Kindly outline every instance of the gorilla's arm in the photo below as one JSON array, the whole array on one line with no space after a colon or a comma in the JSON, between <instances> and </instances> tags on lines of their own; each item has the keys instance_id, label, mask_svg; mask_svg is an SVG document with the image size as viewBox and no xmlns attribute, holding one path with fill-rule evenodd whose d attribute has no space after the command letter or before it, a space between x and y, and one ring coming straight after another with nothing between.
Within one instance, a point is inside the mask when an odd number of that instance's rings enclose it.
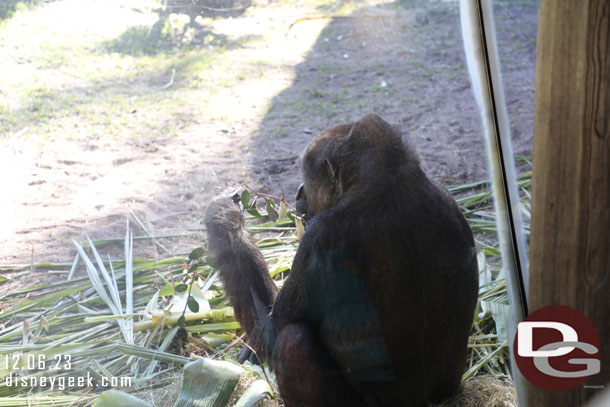
<instances>
[{"instance_id":1,"label":"gorilla's arm","mask_svg":"<svg viewBox=\"0 0 610 407\"><path fill-rule=\"evenodd\" d=\"M294 322L299 322L310 323L307 320L310 314L308 313L307 284L303 271L306 255L305 251L302 249L307 239L300 241L300 245L291 267L290 274L275 299L271 312L261 325L261 334L264 345L264 353L269 356L273 354L281 330L287 325ZM273 361L269 361L272 366Z\"/></svg>"},{"instance_id":2,"label":"gorilla's arm","mask_svg":"<svg viewBox=\"0 0 610 407\"><path fill-rule=\"evenodd\" d=\"M336 260L331 254L340 251L341 243L329 237L328 229L332 229L334 222L330 221L330 225L325 223L323 219L314 219L309 222L305 233L302 237L288 277L274 302L271 317L275 329L281 330L288 324L295 322L302 322L310 324L315 329L323 317L320 313L325 305L322 301L329 288L336 287L339 282L336 279Z\"/></svg>"},{"instance_id":3,"label":"gorilla's arm","mask_svg":"<svg viewBox=\"0 0 610 407\"><path fill-rule=\"evenodd\" d=\"M248 344L255 349L263 359L265 347L261 333L268 322L268 315L277 294L277 287L269 275L267 265L262 254L259 249L251 240L244 227L244 222L240 207L225 196L212 201L206 213L206 226L208 231L209 249L214 266L218 269L230 302L234 309L236 318L248 336ZM240 362L245 361L250 355L248 348L244 348L238 357Z\"/></svg>"}]
</instances>

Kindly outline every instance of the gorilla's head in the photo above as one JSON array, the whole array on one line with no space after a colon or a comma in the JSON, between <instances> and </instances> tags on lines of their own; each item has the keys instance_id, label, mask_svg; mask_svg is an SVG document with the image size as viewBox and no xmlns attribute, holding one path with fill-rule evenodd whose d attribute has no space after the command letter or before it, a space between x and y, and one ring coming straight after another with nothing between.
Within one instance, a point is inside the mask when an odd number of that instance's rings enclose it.
<instances>
[{"instance_id":1,"label":"gorilla's head","mask_svg":"<svg viewBox=\"0 0 610 407\"><path fill-rule=\"evenodd\" d=\"M378 189L373 186L397 168L410 162L418 166L418 160L403 143L401 137L390 125L377 115L371 114L356 122L335 127L316 136L305 149L301 157L301 168L304 182L298 189L296 199L296 210L310 218L321 212L334 206L348 193Z\"/></svg>"}]
</instances>

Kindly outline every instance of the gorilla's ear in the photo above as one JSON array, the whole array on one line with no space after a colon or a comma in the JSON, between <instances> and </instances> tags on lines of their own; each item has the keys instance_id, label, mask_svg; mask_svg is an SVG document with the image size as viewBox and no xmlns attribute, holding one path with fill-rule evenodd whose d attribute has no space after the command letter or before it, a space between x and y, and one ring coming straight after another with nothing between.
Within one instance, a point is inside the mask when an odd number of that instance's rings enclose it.
<instances>
[{"instance_id":1,"label":"gorilla's ear","mask_svg":"<svg viewBox=\"0 0 610 407\"><path fill-rule=\"evenodd\" d=\"M334 184L338 181L338 175L334 167L331 163L328 158L325 158L324 161L325 166L328 173L330 182Z\"/></svg>"}]
</instances>

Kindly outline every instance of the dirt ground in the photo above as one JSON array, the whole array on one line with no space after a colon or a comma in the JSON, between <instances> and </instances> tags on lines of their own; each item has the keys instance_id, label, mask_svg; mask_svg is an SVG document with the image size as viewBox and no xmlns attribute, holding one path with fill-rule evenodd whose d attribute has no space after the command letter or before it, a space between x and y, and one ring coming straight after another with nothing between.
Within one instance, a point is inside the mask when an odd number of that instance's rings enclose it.
<instances>
[{"instance_id":1,"label":"dirt ground","mask_svg":"<svg viewBox=\"0 0 610 407\"><path fill-rule=\"evenodd\" d=\"M485 153L477 111L465 69L457 1L405 0L397 2L334 2L258 1L238 18L203 21L202 30L225 42L231 51L231 61L217 74L212 63L210 75L229 75L231 79L208 96L206 88L196 88L193 110L201 102L201 110L189 116L169 116L170 130L163 127L131 137L91 133L89 138L54 137L48 140L27 135L39 127L36 122L5 126L0 138L1 209L0 264L24 264L44 262L72 262L75 251L70 239L82 240L87 233L94 239L123 237L127 218L139 237L146 234L134 219L135 215L153 236L185 236L160 239L171 253L185 253L202 243L202 214L209 199L217 193L216 187L235 188L245 183L258 190L292 198L299 182L297 156L312 137L323 130L376 111L414 141L426 171L441 184L448 185L487 178ZM537 5L536 1L506 0L494 2L499 45L515 154L531 155ZM107 12L120 33L135 26L153 26L158 18L152 7L127 7L111 1L62 0L40 4L28 13L59 31L67 13L85 25L93 12L80 16L84 2ZM25 70L37 68L36 58L26 58L28 44L17 44L0 35L0 49L17 48L1 62ZM175 96L180 83L180 65L160 72L142 86L155 87ZM78 124L66 129L53 114L71 115L58 110L44 121L53 131L68 134L79 131ZM137 257L168 256L148 240L135 247ZM153 120L154 114L126 105L128 120ZM82 82L83 93L92 96L104 90ZM7 97L9 90L0 87L0 96ZM241 44L238 38L255 39ZM48 271L41 266L36 274Z\"/></svg>"}]
</instances>

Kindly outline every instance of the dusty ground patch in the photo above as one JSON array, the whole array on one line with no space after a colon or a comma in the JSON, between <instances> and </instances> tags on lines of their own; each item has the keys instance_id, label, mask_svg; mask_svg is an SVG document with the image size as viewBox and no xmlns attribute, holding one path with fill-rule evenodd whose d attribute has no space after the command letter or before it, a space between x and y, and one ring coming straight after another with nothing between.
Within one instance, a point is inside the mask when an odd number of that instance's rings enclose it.
<instances>
[{"instance_id":1,"label":"dusty ground patch","mask_svg":"<svg viewBox=\"0 0 610 407\"><path fill-rule=\"evenodd\" d=\"M217 186L232 187L245 183L262 190L291 197L298 182L297 155L315 133L374 111L395 125L415 142L427 171L445 185L487 178L478 116L465 70L456 1L404 0L398 2L366 1L258 2L239 18L200 21L200 28L187 30L183 38L184 16L174 16L159 27L155 1L60 0L21 10L0 23L1 76L0 81L0 170L2 174L0 264L10 264L49 261L70 262L75 252L69 239L122 237L126 218L136 215L152 235L183 235L162 240L171 253L186 252L201 241L201 212ZM507 98L516 154L529 155L531 141L537 4L533 1L496 1L496 16ZM147 241L135 249L139 256L157 256L160 249Z\"/></svg>"}]
</instances>

